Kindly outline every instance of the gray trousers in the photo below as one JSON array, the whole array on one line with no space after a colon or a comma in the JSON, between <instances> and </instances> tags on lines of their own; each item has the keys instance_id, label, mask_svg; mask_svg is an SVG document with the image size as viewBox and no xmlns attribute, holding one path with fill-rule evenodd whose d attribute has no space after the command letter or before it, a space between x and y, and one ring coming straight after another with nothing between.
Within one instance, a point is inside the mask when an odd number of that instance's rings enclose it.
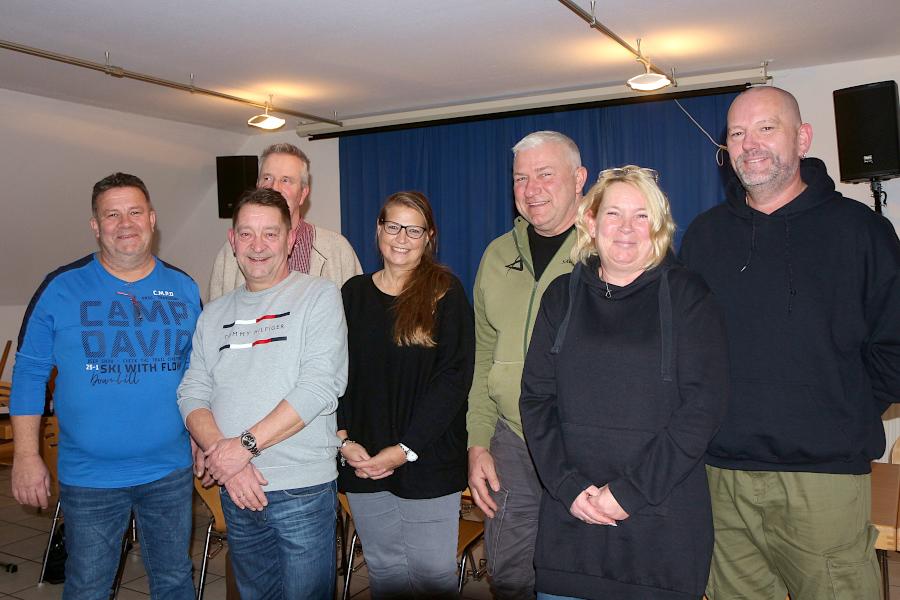
<instances>
[{"instance_id":1,"label":"gray trousers","mask_svg":"<svg viewBox=\"0 0 900 600\"><path fill-rule=\"evenodd\" d=\"M353 520L360 537L367 565L371 596L375 599L423 599L458 598L456 553L458 538L459 516L461 494L458 492L432 499L403 499L389 492L371 493L347 493Z\"/></svg>"},{"instance_id":2,"label":"gray trousers","mask_svg":"<svg viewBox=\"0 0 900 600\"><path fill-rule=\"evenodd\" d=\"M493 519L485 519L485 548L493 593L496 600L527 600L535 598L535 576L533 562L542 489L525 443L504 421L499 420L490 444L490 449L500 483L500 492L490 492L498 507Z\"/></svg>"}]
</instances>

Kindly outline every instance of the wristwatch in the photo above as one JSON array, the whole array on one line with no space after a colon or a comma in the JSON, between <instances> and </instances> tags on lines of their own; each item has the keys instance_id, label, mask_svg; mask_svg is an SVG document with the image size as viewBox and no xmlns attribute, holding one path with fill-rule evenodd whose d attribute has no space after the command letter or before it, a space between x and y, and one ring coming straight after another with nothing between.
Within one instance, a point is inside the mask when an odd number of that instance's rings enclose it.
<instances>
[{"instance_id":1,"label":"wristwatch","mask_svg":"<svg viewBox=\"0 0 900 600\"><path fill-rule=\"evenodd\" d=\"M240 435L239 439L242 446L250 452L255 457L260 456L261 452L257 446L257 441L254 435L248 431L243 431Z\"/></svg>"},{"instance_id":2,"label":"wristwatch","mask_svg":"<svg viewBox=\"0 0 900 600\"><path fill-rule=\"evenodd\" d=\"M418 458L418 454L403 443L399 443L398 445L405 454L407 462L415 462Z\"/></svg>"}]
</instances>

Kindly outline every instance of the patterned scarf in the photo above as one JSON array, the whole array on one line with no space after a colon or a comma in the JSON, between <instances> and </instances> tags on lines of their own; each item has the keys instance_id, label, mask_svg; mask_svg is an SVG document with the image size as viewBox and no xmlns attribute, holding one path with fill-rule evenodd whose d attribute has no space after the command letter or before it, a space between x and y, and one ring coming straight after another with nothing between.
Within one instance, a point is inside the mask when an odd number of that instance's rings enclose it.
<instances>
[{"instance_id":1,"label":"patterned scarf","mask_svg":"<svg viewBox=\"0 0 900 600\"><path fill-rule=\"evenodd\" d=\"M312 248L315 238L315 227L301 218L296 229L296 240L288 259L289 267L291 271L298 271L305 274L309 274L310 266L310 259Z\"/></svg>"}]
</instances>

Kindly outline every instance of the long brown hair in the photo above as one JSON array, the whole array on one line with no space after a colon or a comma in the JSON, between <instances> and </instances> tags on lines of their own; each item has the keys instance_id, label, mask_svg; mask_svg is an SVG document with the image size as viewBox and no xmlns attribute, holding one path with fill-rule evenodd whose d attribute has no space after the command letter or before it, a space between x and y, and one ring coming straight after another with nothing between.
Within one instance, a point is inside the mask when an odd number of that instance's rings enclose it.
<instances>
[{"instance_id":1,"label":"long brown hair","mask_svg":"<svg viewBox=\"0 0 900 600\"><path fill-rule=\"evenodd\" d=\"M434 336L436 307L438 302L449 289L452 279L449 269L435 260L438 234L431 206L426 196L420 192L402 191L391 195L385 202L378 216L379 226L387 217L387 209L393 206L403 206L419 212L424 218L427 239L420 262L412 272L402 291L395 299L392 309L395 319L393 334L394 342L399 346L412 346L435 347L436 343ZM379 235L385 235L381 229Z\"/></svg>"}]
</instances>

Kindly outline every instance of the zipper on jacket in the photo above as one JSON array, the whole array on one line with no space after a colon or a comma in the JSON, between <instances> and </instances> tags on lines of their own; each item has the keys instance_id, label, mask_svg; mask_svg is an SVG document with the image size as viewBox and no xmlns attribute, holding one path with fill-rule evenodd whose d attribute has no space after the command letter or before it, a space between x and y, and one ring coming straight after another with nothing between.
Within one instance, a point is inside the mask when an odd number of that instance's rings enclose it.
<instances>
[{"instance_id":1,"label":"zipper on jacket","mask_svg":"<svg viewBox=\"0 0 900 600\"><path fill-rule=\"evenodd\" d=\"M532 290L527 314L523 336L523 358L527 355L528 348L530 339L529 334L529 326L532 322L531 318L534 304L534 300L539 286L539 281L535 280Z\"/></svg>"}]
</instances>

